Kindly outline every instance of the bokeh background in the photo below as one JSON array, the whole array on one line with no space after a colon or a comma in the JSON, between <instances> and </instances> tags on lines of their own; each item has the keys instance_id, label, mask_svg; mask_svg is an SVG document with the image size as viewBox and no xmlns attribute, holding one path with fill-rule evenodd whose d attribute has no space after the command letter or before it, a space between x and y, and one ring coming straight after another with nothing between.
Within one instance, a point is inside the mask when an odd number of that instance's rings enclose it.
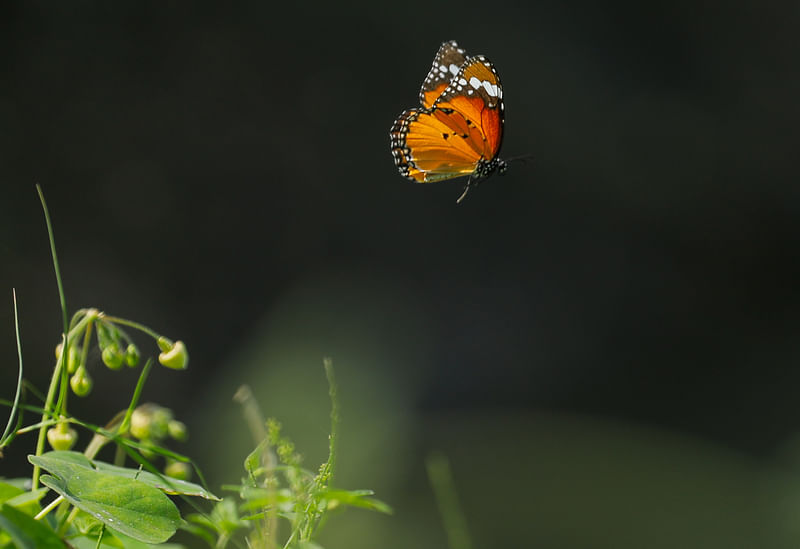
<instances>
[{"instance_id":1,"label":"bokeh background","mask_svg":"<svg viewBox=\"0 0 800 549\"><path fill-rule=\"evenodd\" d=\"M798 131L800 126L799 9L794 2L458 2L433 4L391 3L185 3L3 2L0 6L0 293L0 398L12 397L16 370L11 287L17 288L27 377L44 389L61 329L59 307L36 183L42 184L51 209L69 308L94 306L186 341L192 357L188 372L155 369L143 397L171 407L190 427L190 441L175 448L196 457L214 488L238 481L251 441L232 396L239 384L250 383L266 414L280 418L313 469L326 453L329 405L321 358L332 356L338 374L343 412L338 482L345 488L372 488L396 509L392 518L353 510L331 521L321 540L330 548L442 548L447 544L423 463L437 450L449 456L475 547L596 548L785 548L800 544L800 398L800 341ZM440 42L450 39L493 60L504 82L506 105L505 156L531 153L535 159L483 184L457 207L460 182L418 186L399 177L388 149L388 130L397 113L412 105ZM73 412L100 423L127 403L137 372L108 373L95 354L90 370L98 387L88 399L70 401ZM22 437L5 453L0 474L20 474L34 439Z\"/></svg>"}]
</instances>

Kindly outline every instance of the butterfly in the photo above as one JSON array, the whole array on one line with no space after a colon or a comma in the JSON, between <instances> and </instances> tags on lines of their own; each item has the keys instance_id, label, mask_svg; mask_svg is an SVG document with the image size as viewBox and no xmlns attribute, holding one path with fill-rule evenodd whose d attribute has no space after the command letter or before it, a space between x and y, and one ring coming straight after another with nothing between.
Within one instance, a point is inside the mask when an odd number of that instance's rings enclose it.
<instances>
[{"instance_id":1,"label":"butterfly","mask_svg":"<svg viewBox=\"0 0 800 549\"><path fill-rule=\"evenodd\" d=\"M464 50L453 40L442 43L418 95L422 108L409 108L399 115L390 131L390 145L395 164L403 176L420 184L467 176L468 180L458 203L464 199L469 189L496 172L504 173L508 164L497 157L502 141L504 118L503 91L499 77L492 63L482 55L467 57Z\"/></svg>"}]
</instances>

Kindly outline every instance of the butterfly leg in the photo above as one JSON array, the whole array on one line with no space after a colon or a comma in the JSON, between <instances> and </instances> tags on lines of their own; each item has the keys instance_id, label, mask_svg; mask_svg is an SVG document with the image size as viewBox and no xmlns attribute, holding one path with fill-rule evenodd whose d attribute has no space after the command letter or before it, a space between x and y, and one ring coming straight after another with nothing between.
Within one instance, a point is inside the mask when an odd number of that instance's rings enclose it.
<instances>
[{"instance_id":1,"label":"butterfly leg","mask_svg":"<svg viewBox=\"0 0 800 549\"><path fill-rule=\"evenodd\" d=\"M461 195L457 200L457 204L460 204L463 199L465 198L471 188L477 185L480 181L482 177L477 177L473 173L467 180L465 187Z\"/></svg>"},{"instance_id":2,"label":"butterfly leg","mask_svg":"<svg viewBox=\"0 0 800 549\"><path fill-rule=\"evenodd\" d=\"M461 195L457 200L457 204L460 204L467 194L470 189L471 179L470 179L465 186L465 187L462 194Z\"/></svg>"}]
</instances>

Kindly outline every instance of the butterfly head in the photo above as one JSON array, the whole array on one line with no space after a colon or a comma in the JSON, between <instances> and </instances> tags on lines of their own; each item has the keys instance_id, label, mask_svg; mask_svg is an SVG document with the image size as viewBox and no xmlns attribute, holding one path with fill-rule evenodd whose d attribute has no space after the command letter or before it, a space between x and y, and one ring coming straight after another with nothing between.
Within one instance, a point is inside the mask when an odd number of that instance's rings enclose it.
<instances>
[{"instance_id":1,"label":"butterfly head","mask_svg":"<svg viewBox=\"0 0 800 549\"><path fill-rule=\"evenodd\" d=\"M508 164L506 161L498 159L498 166L497 170L500 175L504 175L508 168Z\"/></svg>"},{"instance_id":2,"label":"butterfly head","mask_svg":"<svg viewBox=\"0 0 800 549\"><path fill-rule=\"evenodd\" d=\"M490 177L496 173L502 175L506 172L508 165L506 161L496 157L489 161L481 160L473 173L468 179L462 194L456 202L460 204L467 194L471 187L476 187L482 181Z\"/></svg>"},{"instance_id":3,"label":"butterfly head","mask_svg":"<svg viewBox=\"0 0 800 549\"><path fill-rule=\"evenodd\" d=\"M496 157L489 161L482 159L478 164L478 165L470 179L471 184L476 184L481 180L488 178L495 173L504 174L507 169L507 162L499 158Z\"/></svg>"}]
</instances>

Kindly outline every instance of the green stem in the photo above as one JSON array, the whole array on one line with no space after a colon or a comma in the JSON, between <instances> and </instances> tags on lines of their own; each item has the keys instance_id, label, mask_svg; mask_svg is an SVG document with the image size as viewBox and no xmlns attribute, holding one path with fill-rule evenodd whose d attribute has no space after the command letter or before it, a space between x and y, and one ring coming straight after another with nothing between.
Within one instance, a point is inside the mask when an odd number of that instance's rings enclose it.
<instances>
[{"instance_id":1,"label":"green stem","mask_svg":"<svg viewBox=\"0 0 800 549\"><path fill-rule=\"evenodd\" d=\"M103 318L106 320L115 324L121 325L128 326L135 329L140 331L152 337L157 340L161 335L157 333L148 327L139 323L129 320L121 318L109 316L104 315Z\"/></svg>"},{"instance_id":2,"label":"green stem","mask_svg":"<svg viewBox=\"0 0 800 549\"><path fill-rule=\"evenodd\" d=\"M83 346L81 350L81 359L80 364L85 366L87 362L89 349L91 345L91 336L94 323L93 320L97 317L93 317L87 324L86 329L84 333ZM87 314L87 318L89 318Z\"/></svg>"},{"instance_id":3,"label":"green stem","mask_svg":"<svg viewBox=\"0 0 800 549\"><path fill-rule=\"evenodd\" d=\"M74 520L80 510L78 507L73 506L68 516L64 520L61 524L58 532L59 536L64 536L69 526Z\"/></svg>"},{"instance_id":4,"label":"green stem","mask_svg":"<svg viewBox=\"0 0 800 549\"><path fill-rule=\"evenodd\" d=\"M331 430L329 438L329 457L325 468L326 478L326 486L331 486L335 470L337 453L338 433L338 427L340 420L340 413L338 397L338 386L335 379L333 366L331 358L324 358L323 363L329 387L329 395L331 403L331 411L330 415L331 423Z\"/></svg>"},{"instance_id":5,"label":"green stem","mask_svg":"<svg viewBox=\"0 0 800 549\"><path fill-rule=\"evenodd\" d=\"M59 383L61 377L61 373L65 360L65 356L68 352L66 338L62 338L62 352L57 360L51 380L42 416L42 424L39 430L35 455L39 456L43 453L46 434L46 423L50 414L56 389ZM35 465L33 469L32 484L32 490L36 490L38 486L40 471L39 465Z\"/></svg>"},{"instance_id":6,"label":"green stem","mask_svg":"<svg viewBox=\"0 0 800 549\"><path fill-rule=\"evenodd\" d=\"M263 451L260 457L260 463L267 472L265 482L269 495L274 497L276 483L274 471L277 465L277 458L273 449L268 442L268 434L265 428L265 422L259 406L249 386L243 384L234 395L234 400L241 405L243 414L252 436L257 446L263 445ZM265 548L274 549L278 546L277 537L277 508L274 504L263 509L264 515L262 526L265 534L263 538Z\"/></svg>"},{"instance_id":7,"label":"green stem","mask_svg":"<svg viewBox=\"0 0 800 549\"><path fill-rule=\"evenodd\" d=\"M19 324L17 304L15 289L12 289L12 293L14 308L15 330L17 347L17 351L19 362L18 379L16 393L14 401L6 428L0 440L0 448L5 443L14 422L14 417L18 410L23 378L23 364Z\"/></svg>"},{"instance_id":8,"label":"green stem","mask_svg":"<svg viewBox=\"0 0 800 549\"><path fill-rule=\"evenodd\" d=\"M80 309L74 313L69 325L69 329L71 332L74 328L79 319L85 316L89 310L87 309Z\"/></svg>"},{"instance_id":9,"label":"green stem","mask_svg":"<svg viewBox=\"0 0 800 549\"><path fill-rule=\"evenodd\" d=\"M143 367L132 398L123 420L117 432L121 435L125 434L129 429L132 414L139 402L144 384L148 376L153 363L152 359L148 359Z\"/></svg>"},{"instance_id":10,"label":"green stem","mask_svg":"<svg viewBox=\"0 0 800 549\"><path fill-rule=\"evenodd\" d=\"M68 324L66 300L61 277L60 272L55 244L54 233L50 217L41 186L37 184L36 187L43 209L45 217L48 233L51 251L60 300L64 329L64 333L68 333ZM65 352L68 349L64 348Z\"/></svg>"},{"instance_id":11,"label":"green stem","mask_svg":"<svg viewBox=\"0 0 800 549\"><path fill-rule=\"evenodd\" d=\"M59 268L53 229L49 213L41 187L37 183L36 188L42 205L45 218L59 295L62 313L63 329L63 334L69 334L66 300ZM44 408L43 421L46 421L52 410L53 399L55 395L56 387L61 379L66 377L63 366L68 355L69 340L65 335L62 341L62 352L56 364ZM40 429L37 442L36 451L37 457L43 452L47 428L43 425ZM32 490L37 490L40 472L39 466L34 466L32 478Z\"/></svg>"},{"instance_id":12,"label":"green stem","mask_svg":"<svg viewBox=\"0 0 800 549\"><path fill-rule=\"evenodd\" d=\"M91 323L99 317L103 313L101 313L95 309L88 309L83 316L68 332L68 341L71 343L87 326L87 324ZM82 363L85 357L82 357Z\"/></svg>"},{"instance_id":13,"label":"green stem","mask_svg":"<svg viewBox=\"0 0 800 549\"><path fill-rule=\"evenodd\" d=\"M100 549L103 537L104 537L105 532L106 528L105 524L102 524L100 535L98 537L96 544L95 549Z\"/></svg>"},{"instance_id":14,"label":"green stem","mask_svg":"<svg viewBox=\"0 0 800 549\"><path fill-rule=\"evenodd\" d=\"M64 496L58 496L56 499L38 513L34 518L37 520L39 520L48 514L51 510L59 505L64 500Z\"/></svg>"},{"instance_id":15,"label":"green stem","mask_svg":"<svg viewBox=\"0 0 800 549\"><path fill-rule=\"evenodd\" d=\"M88 353L93 322L96 317L96 311L94 315L90 311L70 332L68 339L76 337L80 330L85 327L83 346L81 351L80 364L85 365L88 359ZM67 416L67 397L69 392L64 385L59 396L59 400L56 407L59 416Z\"/></svg>"},{"instance_id":16,"label":"green stem","mask_svg":"<svg viewBox=\"0 0 800 549\"><path fill-rule=\"evenodd\" d=\"M15 435L22 435L34 431L38 429L43 425L46 427L50 427L58 424L60 422L54 419L50 419L44 422L38 422L35 424L21 428L15 431Z\"/></svg>"},{"instance_id":17,"label":"green stem","mask_svg":"<svg viewBox=\"0 0 800 549\"><path fill-rule=\"evenodd\" d=\"M447 536L449 549L471 549L471 541L467 529L466 520L460 507L448 459L443 454L433 454L426 461L428 476L434 492Z\"/></svg>"}]
</instances>

